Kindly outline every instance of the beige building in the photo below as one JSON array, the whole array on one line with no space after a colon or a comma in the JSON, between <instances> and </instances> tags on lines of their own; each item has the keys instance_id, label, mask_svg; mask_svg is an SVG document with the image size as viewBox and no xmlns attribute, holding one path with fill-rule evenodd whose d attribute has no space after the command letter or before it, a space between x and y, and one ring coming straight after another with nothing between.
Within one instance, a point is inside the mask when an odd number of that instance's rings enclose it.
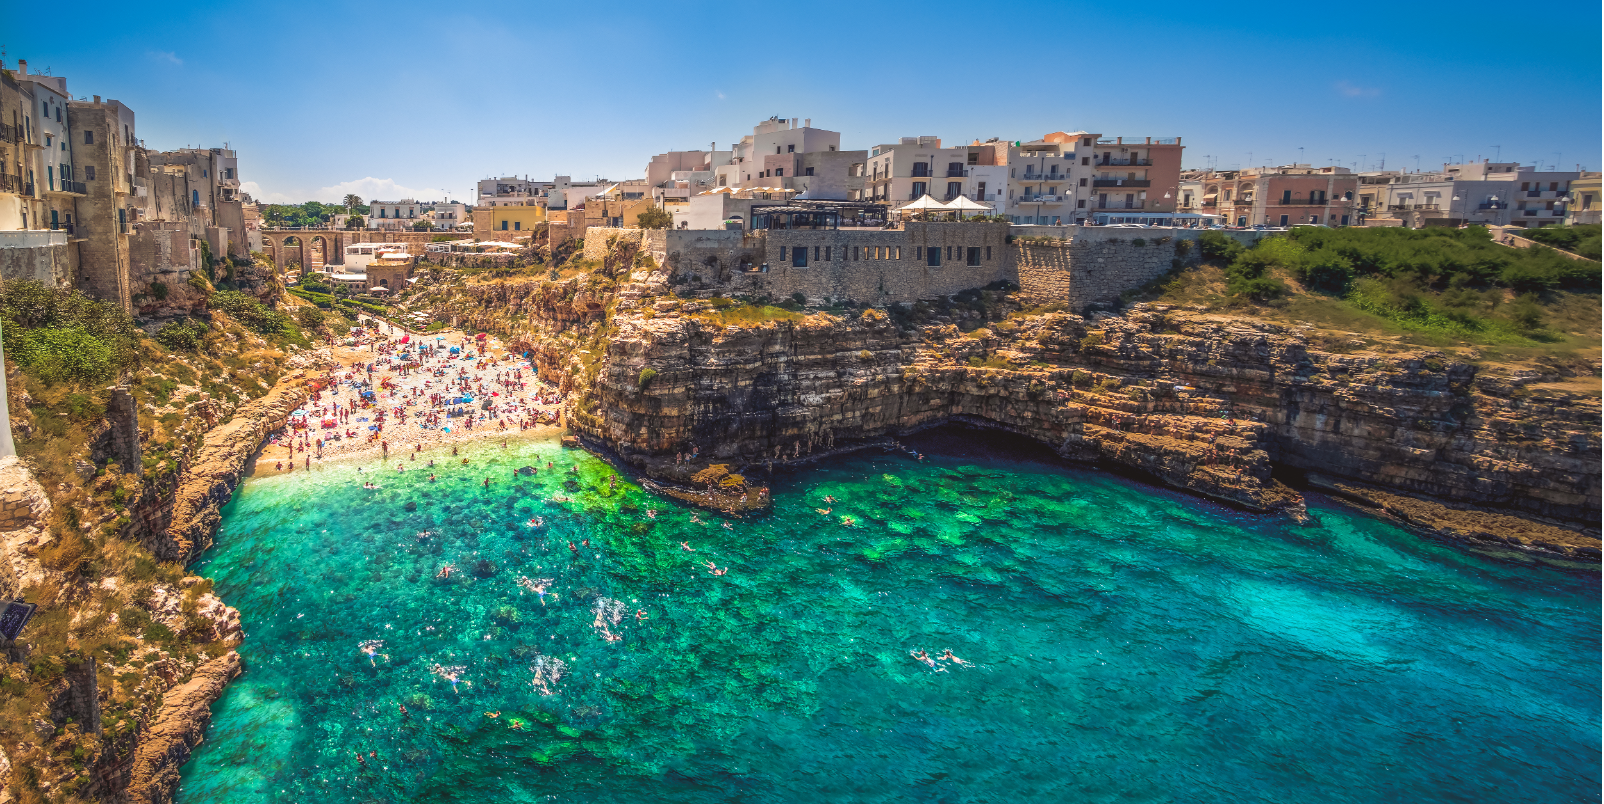
<instances>
[{"instance_id":1,"label":"beige building","mask_svg":"<svg viewBox=\"0 0 1604 804\"><path fill-rule=\"evenodd\" d=\"M1601 192L1601 172L1583 172L1579 178L1571 181L1569 195L1566 206L1565 225L1601 224L1601 200L1604 196Z\"/></svg>"}]
</instances>

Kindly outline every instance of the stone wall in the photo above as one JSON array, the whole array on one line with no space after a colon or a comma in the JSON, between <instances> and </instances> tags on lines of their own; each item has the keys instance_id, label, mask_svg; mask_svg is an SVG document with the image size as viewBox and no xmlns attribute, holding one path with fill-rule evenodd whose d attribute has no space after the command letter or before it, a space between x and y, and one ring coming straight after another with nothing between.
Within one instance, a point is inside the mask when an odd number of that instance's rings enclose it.
<instances>
[{"instance_id":1,"label":"stone wall","mask_svg":"<svg viewBox=\"0 0 1604 804\"><path fill-rule=\"evenodd\" d=\"M69 284L74 271L73 260L76 248L68 243L65 232L39 231L38 236L58 235L53 239L46 237L36 237L14 244L10 242L0 243L0 278L35 280L53 287ZM8 233L8 235L32 235L34 232ZM24 238L12 238L20 241Z\"/></svg>"}]
</instances>

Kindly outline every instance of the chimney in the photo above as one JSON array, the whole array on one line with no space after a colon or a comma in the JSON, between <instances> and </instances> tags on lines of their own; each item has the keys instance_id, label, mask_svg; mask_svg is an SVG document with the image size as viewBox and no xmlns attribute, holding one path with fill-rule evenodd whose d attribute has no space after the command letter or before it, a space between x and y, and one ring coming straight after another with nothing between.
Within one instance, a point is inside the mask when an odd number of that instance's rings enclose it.
<instances>
[{"instance_id":1,"label":"chimney","mask_svg":"<svg viewBox=\"0 0 1604 804\"><path fill-rule=\"evenodd\" d=\"M93 102L97 104L101 103L101 97L98 95L93 95Z\"/></svg>"},{"instance_id":2,"label":"chimney","mask_svg":"<svg viewBox=\"0 0 1604 804\"><path fill-rule=\"evenodd\" d=\"M18 59L18 71L21 76L26 76L28 68L26 60Z\"/></svg>"},{"instance_id":3,"label":"chimney","mask_svg":"<svg viewBox=\"0 0 1604 804\"><path fill-rule=\"evenodd\" d=\"M793 116L790 121L790 128L794 131L796 128L795 118Z\"/></svg>"},{"instance_id":4,"label":"chimney","mask_svg":"<svg viewBox=\"0 0 1604 804\"><path fill-rule=\"evenodd\" d=\"M811 128L811 118L806 118L804 121L804 128Z\"/></svg>"}]
</instances>

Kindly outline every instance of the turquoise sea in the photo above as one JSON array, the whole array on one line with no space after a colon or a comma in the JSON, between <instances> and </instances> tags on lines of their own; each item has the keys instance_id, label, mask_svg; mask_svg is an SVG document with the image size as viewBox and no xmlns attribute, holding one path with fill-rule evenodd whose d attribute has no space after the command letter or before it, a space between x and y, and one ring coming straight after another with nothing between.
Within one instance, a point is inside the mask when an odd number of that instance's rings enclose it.
<instances>
[{"instance_id":1,"label":"turquoise sea","mask_svg":"<svg viewBox=\"0 0 1604 804\"><path fill-rule=\"evenodd\" d=\"M546 442L477 445L433 470L384 471L378 461L249 480L228 508L216 548L196 567L244 617L246 672L220 700L209 736L184 770L178 804L289 802L1439 802L1574 802L1600 799L1600 573L1589 569L1434 542L1346 508L1311 499L1312 526L1243 513L1129 479L1063 465L1042 449L992 433L946 429L908 441L925 455L867 451L773 478L773 515L745 521L697 512L645 492L596 458ZM971 663L915 660L915 649Z\"/></svg>"}]
</instances>

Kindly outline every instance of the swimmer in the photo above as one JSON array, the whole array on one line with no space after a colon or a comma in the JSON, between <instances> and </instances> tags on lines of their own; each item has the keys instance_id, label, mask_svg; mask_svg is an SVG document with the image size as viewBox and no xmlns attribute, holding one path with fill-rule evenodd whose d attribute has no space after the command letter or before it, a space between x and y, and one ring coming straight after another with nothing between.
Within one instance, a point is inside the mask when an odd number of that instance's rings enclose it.
<instances>
[{"instance_id":1,"label":"swimmer","mask_svg":"<svg viewBox=\"0 0 1604 804\"><path fill-rule=\"evenodd\" d=\"M453 564L447 563L437 572L436 579L448 579L455 568Z\"/></svg>"},{"instance_id":2,"label":"swimmer","mask_svg":"<svg viewBox=\"0 0 1604 804\"><path fill-rule=\"evenodd\" d=\"M728 568L721 568L719 569L715 569L712 574L715 576L722 576L726 574Z\"/></svg>"},{"instance_id":3,"label":"swimmer","mask_svg":"<svg viewBox=\"0 0 1604 804\"><path fill-rule=\"evenodd\" d=\"M828 516L834 508L815 508L816 512L824 516Z\"/></svg>"},{"instance_id":4,"label":"swimmer","mask_svg":"<svg viewBox=\"0 0 1604 804\"><path fill-rule=\"evenodd\" d=\"M684 551L691 552L695 552L695 549L689 546L688 542L682 541L680 545Z\"/></svg>"},{"instance_id":5,"label":"swimmer","mask_svg":"<svg viewBox=\"0 0 1604 804\"><path fill-rule=\"evenodd\" d=\"M501 713L499 710L494 712L484 712L485 716L492 718L499 718Z\"/></svg>"},{"instance_id":6,"label":"swimmer","mask_svg":"<svg viewBox=\"0 0 1604 804\"><path fill-rule=\"evenodd\" d=\"M703 522L696 513L692 513L690 522L697 524L702 524Z\"/></svg>"},{"instance_id":7,"label":"swimmer","mask_svg":"<svg viewBox=\"0 0 1604 804\"><path fill-rule=\"evenodd\" d=\"M398 704L399 710L404 717L410 718L410 714L406 707L402 704Z\"/></svg>"},{"instance_id":8,"label":"swimmer","mask_svg":"<svg viewBox=\"0 0 1604 804\"><path fill-rule=\"evenodd\" d=\"M655 520L657 513L654 509L648 509L647 514L649 519Z\"/></svg>"},{"instance_id":9,"label":"swimmer","mask_svg":"<svg viewBox=\"0 0 1604 804\"><path fill-rule=\"evenodd\" d=\"M643 621L649 619L647 614L644 609L639 609L635 614L637 621Z\"/></svg>"},{"instance_id":10,"label":"swimmer","mask_svg":"<svg viewBox=\"0 0 1604 804\"><path fill-rule=\"evenodd\" d=\"M429 477L429 482L434 482L436 479L436 475L432 473L431 473Z\"/></svg>"},{"instance_id":11,"label":"swimmer","mask_svg":"<svg viewBox=\"0 0 1604 804\"><path fill-rule=\"evenodd\" d=\"M576 555L578 555L578 549L573 541L568 541L568 548Z\"/></svg>"},{"instance_id":12,"label":"swimmer","mask_svg":"<svg viewBox=\"0 0 1604 804\"><path fill-rule=\"evenodd\" d=\"M462 465L467 465L470 461L466 458L464 458L461 462Z\"/></svg>"},{"instance_id":13,"label":"swimmer","mask_svg":"<svg viewBox=\"0 0 1604 804\"><path fill-rule=\"evenodd\" d=\"M949 661L962 666L971 666L972 663L956 657L950 649L946 649L939 659L943 661Z\"/></svg>"},{"instance_id":14,"label":"swimmer","mask_svg":"<svg viewBox=\"0 0 1604 804\"><path fill-rule=\"evenodd\" d=\"M539 517L533 517L526 523L528 527L537 528L543 526L543 519Z\"/></svg>"},{"instance_id":15,"label":"swimmer","mask_svg":"<svg viewBox=\"0 0 1604 804\"><path fill-rule=\"evenodd\" d=\"M935 661L922 649L917 651L910 651L910 655L918 661L925 664L931 669L939 672L943 671L937 665Z\"/></svg>"},{"instance_id":16,"label":"swimmer","mask_svg":"<svg viewBox=\"0 0 1604 804\"><path fill-rule=\"evenodd\" d=\"M827 495L824 498L824 502L829 503L833 503L837 501L833 496Z\"/></svg>"},{"instance_id":17,"label":"swimmer","mask_svg":"<svg viewBox=\"0 0 1604 804\"><path fill-rule=\"evenodd\" d=\"M841 524L848 526L853 526L856 524L856 520L850 516L843 516L841 519Z\"/></svg>"},{"instance_id":18,"label":"swimmer","mask_svg":"<svg viewBox=\"0 0 1604 804\"><path fill-rule=\"evenodd\" d=\"M733 530L733 526L727 522L721 523L722 527L728 530Z\"/></svg>"}]
</instances>

